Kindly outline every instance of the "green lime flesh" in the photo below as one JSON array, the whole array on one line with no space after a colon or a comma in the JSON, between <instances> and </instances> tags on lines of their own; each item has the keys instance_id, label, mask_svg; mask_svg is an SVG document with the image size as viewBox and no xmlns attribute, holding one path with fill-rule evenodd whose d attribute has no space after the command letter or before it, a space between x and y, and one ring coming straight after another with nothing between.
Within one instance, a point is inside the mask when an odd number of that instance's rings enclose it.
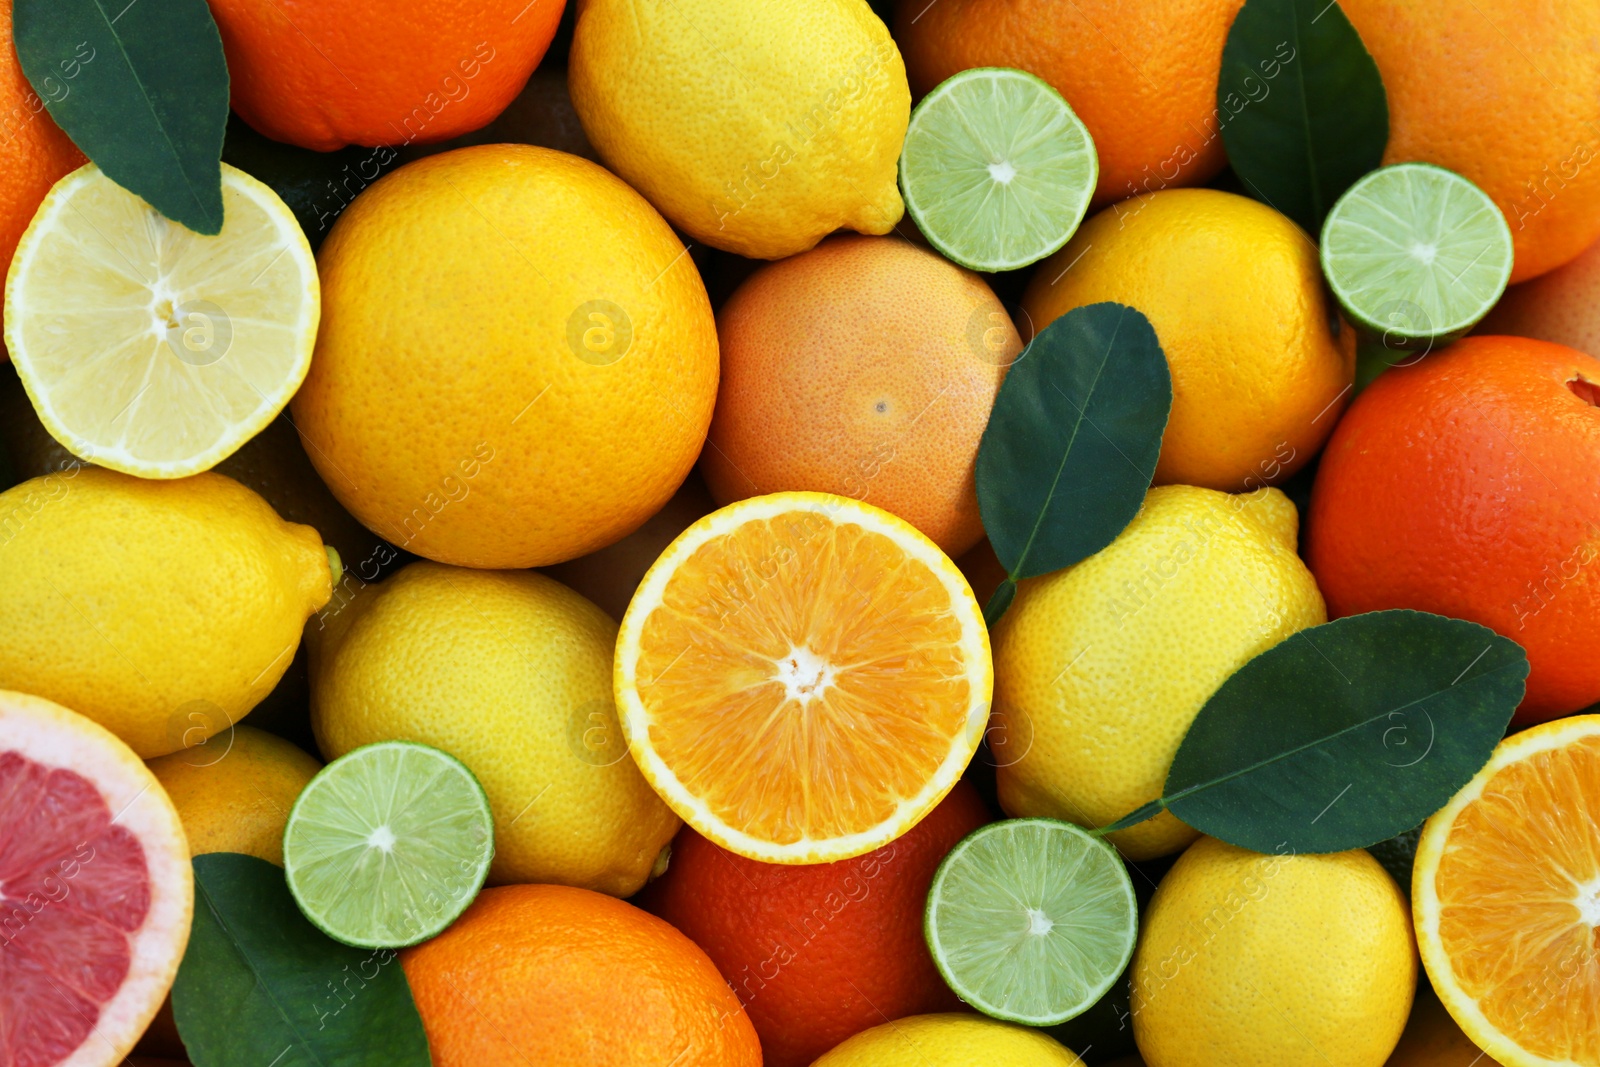
<instances>
[{"instance_id":1,"label":"green lime flesh","mask_svg":"<svg viewBox=\"0 0 1600 1067\"><path fill-rule=\"evenodd\" d=\"M1031 818L1002 821L981 828L961 841L941 864L930 887L923 930L934 961L950 987L973 1008L999 1019L1036 1026L1060 1024L1091 1008L1124 971L1134 951L1138 909L1128 872L1113 848L1079 827L1055 820Z\"/></svg>"},{"instance_id":2,"label":"green lime flesh","mask_svg":"<svg viewBox=\"0 0 1600 1067\"><path fill-rule=\"evenodd\" d=\"M1331 210L1322 229L1320 256L1329 285L1348 316L1367 333L1381 337L1386 347L1399 348L1450 341L1464 334L1492 308L1507 285L1513 262L1512 236L1502 213L1484 192L1463 176L1430 164L1404 163L1373 170L1348 189Z\"/></svg>"},{"instance_id":3,"label":"green lime flesh","mask_svg":"<svg viewBox=\"0 0 1600 1067\"><path fill-rule=\"evenodd\" d=\"M991 272L1023 267L1049 255L1066 243L1083 219L1098 180L1098 160L1091 135L1060 94L1038 77L1011 68L975 68L958 73L939 85L920 102L911 117L900 161L900 178L907 210L930 243L949 259L972 269Z\"/></svg>"},{"instance_id":4,"label":"green lime flesh","mask_svg":"<svg viewBox=\"0 0 1600 1067\"><path fill-rule=\"evenodd\" d=\"M397 948L423 941L441 932L472 902L485 880L493 854L493 822L486 794L469 769L451 755L422 744L391 740L358 748L329 764L302 790L291 811L283 839L287 883L302 911L313 924L338 941L364 948Z\"/></svg>"}]
</instances>

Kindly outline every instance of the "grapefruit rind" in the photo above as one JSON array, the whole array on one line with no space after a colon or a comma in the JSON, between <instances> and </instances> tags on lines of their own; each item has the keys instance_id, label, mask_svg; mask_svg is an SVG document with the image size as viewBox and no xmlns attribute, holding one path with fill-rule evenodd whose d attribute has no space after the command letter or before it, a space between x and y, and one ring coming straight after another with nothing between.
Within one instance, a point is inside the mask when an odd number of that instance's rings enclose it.
<instances>
[{"instance_id":1,"label":"grapefruit rind","mask_svg":"<svg viewBox=\"0 0 1600 1067\"><path fill-rule=\"evenodd\" d=\"M122 1062L158 1011L175 978L187 942L193 906L193 885L188 843L177 814L160 783L131 749L103 727L53 702L30 695L0 689L0 747L48 767L69 770L91 781L100 791L116 823L137 836L148 862L150 901L144 922L131 940L129 972L113 998L102 1005L90 1037L55 1067L111 1067Z\"/></svg>"},{"instance_id":2,"label":"grapefruit rind","mask_svg":"<svg viewBox=\"0 0 1600 1067\"><path fill-rule=\"evenodd\" d=\"M931 541L911 525L883 510L848 497L812 492L788 492L748 498L706 515L680 534L652 566L638 588L620 626L614 672L617 707L631 753L647 781L679 816L706 838L742 856L764 862L788 864L814 864L847 859L870 852L898 838L938 804L959 779L974 754L988 724L993 678L988 635L979 606L959 568ZM838 526L853 524L890 539L912 559L925 565L947 593L962 630L961 647L971 694L963 729L929 781L917 794L901 800L892 816L869 829L825 839L807 837L786 845L754 836L717 817L706 803L691 793L653 747L649 739L650 715L638 693L637 669L645 620L663 601L666 588L680 565L704 544L747 523L797 512L817 513Z\"/></svg>"},{"instance_id":3,"label":"grapefruit rind","mask_svg":"<svg viewBox=\"0 0 1600 1067\"><path fill-rule=\"evenodd\" d=\"M1451 831L1459 814L1482 796L1487 785L1502 769L1544 752L1560 749L1580 739L1600 736L1600 715L1577 715L1531 728L1505 739L1477 775L1425 823L1416 852L1412 884L1412 909L1420 957L1433 987L1452 1018L1477 1047L1505 1067L1580 1067L1569 1059L1553 1060L1528 1051L1488 1019L1474 998L1458 982L1439 933L1442 908L1434 880Z\"/></svg>"}]
</instances>

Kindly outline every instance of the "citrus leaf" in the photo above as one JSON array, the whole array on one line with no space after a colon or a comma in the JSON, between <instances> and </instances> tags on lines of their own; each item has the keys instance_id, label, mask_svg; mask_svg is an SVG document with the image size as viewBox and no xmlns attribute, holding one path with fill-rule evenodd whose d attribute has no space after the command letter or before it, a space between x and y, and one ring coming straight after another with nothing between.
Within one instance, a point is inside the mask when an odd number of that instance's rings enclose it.
<instances>
[{"instance_id":1,"label":"citrus leaf","mask_svg":"<svg viewBox=\"0 0 1600 1067\"><path fill-rule=\"evenodd\" d=\"M228 110L229 82L220 36L205 0L14 0L13 37L23 71L55 121L90 159L108 176L170 218L201 234L219 234L224 219L219 162Z\"/></svg>"},{"instance_id":2,"label":"citrus leaf","mask_svg":"<svg viewBox=\"0 0 1600 1067\"><path fill-rule=\"evenodd\" d=\"M1251 194L1293 219L1313 235L1318 234L1325 214L1346 188L1381 162L1388 138L1387 97L1377 66L1339 6L1330 0L1247 0L1236 16L1225 42L1217 93L1217 116L1232 169Z\"/></svg>"},{"instance_id":3,"label":"citrus leaf","mask_svg":"<svg viewBox=\"0 0 1600 1067\"><path fill-rule=\"evenodd\" d=\"M190 939L171 996L178 1030L195 1067L240 1067L270 1063L275 1067L348 1067L378 1063L393 1067L428 1067L431 1061L421 1022L394 950L362 950L339 944L313 927L298 910L288 890L282 869L252 856L214 852L193 858L196 898Z\"/></svg>"},{"instance_id":4,"label":"citrus leaf","mask_svg":"<svg viewBox=\"0 0 1600 1067\"><path fill-rule=\"evenodd\" d=\"M1154 330L1142 313L1124 305L1108 302L1074 308L1049 324L1036 336L1006 374L982 439L976 463L977 492L984 528L1007 575L985 611L991 626L1012 600L1016 581L1068 567L1109 545L1138 512L1153 475L1172 400L1171 376Z\"/></svg>"},{"instance_id":5,"label":"citrus leaf","mask_svg":"<svg viewBox=\"0 0 1600 1067\"><path fill-rule=\"evenodd\" d=\"M1486 764L1523 695L1529 665L1521 646L1478 624L1410 610L1391 610L1352 616L1296 633L1245 664L1205 704L1181 743L1166 781L1163 798L1105 829L1120 829L1167 809L1203 833L1261 852L1321 853L1371 846L1413 828L1445 803Z\"/></svg>"}]
</instances>

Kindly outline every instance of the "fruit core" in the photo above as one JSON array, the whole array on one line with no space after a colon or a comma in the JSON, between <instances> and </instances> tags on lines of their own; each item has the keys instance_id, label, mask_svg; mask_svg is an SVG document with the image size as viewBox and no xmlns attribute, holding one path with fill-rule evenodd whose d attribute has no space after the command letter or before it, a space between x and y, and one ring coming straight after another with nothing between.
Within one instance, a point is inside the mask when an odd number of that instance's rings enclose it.
<instances>
[{"instance_id":1,"label":"fruit core","mask_svg":"<svg viewBox=\"0 0 1600 1067\"><path fill-rule=\"evenodd\" d=\"M785 657L777 662L777 680L784 685L786 698L807 705L822 697L828 687L835 683L836 672L832 665L806 647L796 647Z\"/></svg>"},{"instance_id":2,"label":"fruit core","mask_svg":"<svg viewBox=\"0 0 1600 1067\"><path fill-rule=\"evenodd\" d=\"M1016 176L1016 168L1008 161L1002 160L988 165L988 170L992 178L997 182L1004 185L1010 183Z\"/></svg>"}]
</instances>

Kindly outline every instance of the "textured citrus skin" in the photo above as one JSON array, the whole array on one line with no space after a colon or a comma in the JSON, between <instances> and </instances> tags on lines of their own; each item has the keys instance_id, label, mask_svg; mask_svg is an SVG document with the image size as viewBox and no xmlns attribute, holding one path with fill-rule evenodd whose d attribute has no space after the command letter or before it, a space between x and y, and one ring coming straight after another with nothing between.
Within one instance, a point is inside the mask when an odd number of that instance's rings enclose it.
<instances>
[{"instance_id":1,"label":"textured citrus skin","mask_svg":"<svg viewBox=\"0 0 1600 1067\"><path fill-rule=\"evenodd\" d=\"M148 766L166 791L183 822L192 853L233 852L255 856L282 867L284 826L296 797L322 766L318 761L288 741L240 723L196 747L151 760Z\"/></svg>"},{"instance_id":2,"label":"textured citrus skin","mask_svg":"<svg viewBox=\"0 0 1600 1067\"><path fill-rule=\"evenodd\" d=\"M668 871L641 894L640 905L672 923L704 949L738 994L761 1040L766 1067L805 1067L838 1042L887 1019L938 1011L954 1011L963 1006L941 978L927 950L922 927L927 890L939 862L961 838L990 820L982 800L971 785L960 781L937 807L896 841L856 859L816 865L777 865L751 860L724 850L687 828L675 838Z\"/></svg>"},{"instance_id":3,"label":"textured citrus skin","mask_svg":"<svg viewBox=\"0 0 1600 1067\"><path fill-rule=\"evenodd\" d=\"M996 65L1023 69L1047 81L1063 95L1092 134L1101 167L1094 202L1101 204L1146 192L1201 183L1220 171L1226 162L1217 114L1217 88L1224 41L1242 0L1163 0L1134 4L1118 0L1076 0L1068 5L1042 0L898 0L895 23L914 94L919 98L959 70Z\"/></svg>"},{"instance_id":4,"label":"textured citrus skin","mask_svg":"<svg viewBox=\"0 0 1600 1067\"><path fill-rule=\"evenodd\" d=\"M743 283L717 314L723 376L702 467L718 504L776 491L805 490L834 493L868 501L909 521L954 558L983 537L973 474L977 450L1005 370L1021 350L1021 340L1003 306L979 276L896 237L833 237L809 251L759 270Z\"/></svg>"},{"instance_id":5,"label":"textured citrus skin","mask_svg":"<svg viewBox=\"0 0 1600 1067\"><path fill-rule=\"evenodd\" d=\"M1145 913L1132 968L1132 1019L1139 1050L1150 1067L1381 1067L1399 1039L1410 1010L1417 973L1417 957L1405 896L1374 858L1363 850L1321 855L1262 855L1203 837L1186 851L1163 879Z\"/></svg>"},{"instance_id":6,"label":"textured citrus skin","mask_svg":"<svg viewBox=\"0 0 1600 1067\"><path fill-rule=\"evenodd\" d=\"M1282 492L1269 488L1238 497L1185 485L1151 489L1139 514L1109 547L1072 567L1024 582L994 635L995 711L990 734L1006 738L1006 757L997 756L999 797L1009 815L1057 817L1090 828L1108 824L1158 796L1178 746L1198 711L1227 677L1252 658L1300 629L1326 621L1324 603L1310 572L1295 554L1298 514ZM1178 850L1198 835L1168 811L1108 838L1125 856L1143 860Z\"/></svg>"},{"instance_id":7,"label":"textured citrus skin","mask_svg":"<svg viewBox=\"0 0 1600 1067\"><path fill-rule=\"evenodd\" d=\"M1592 356L1600 352L1600 241L1596 241L1576 258L1553 270L1508 289L1474 332L1482 334L1528 337L1569 346Z\"/></svg>"},{"instance_id":8,"label":"textured citrus skin","mask_svg":"<svg viewBox=\"0 0 1600 1067\"><path fill-rule=\"evenodd\" d=\"M609 544L634 529L669 500L700 452L715 400L718 372L715 324L703 285L681 242L644 199L594 163L547 149L494 144L446 152L408 165L377 182L341 215L319 254L324 314L312 368L292 407L314 463L337 497L358 519L393 543L437 561L477 567L528 567L564 561Z\"/></svg>"},{"instance_id":9,"label":"textured citrus skin","mask_svg":"<svg viewBox=\"0 0 1600 1067\"><path fill-rule=\"evenodd\" d=\"M1551 0L1488 0L1464 8L1448 0L1354 0L1340 5L1377 63L1388 98L1391 130L1383 162L1426 161L1457 171L1479 185L1504 211L1515 242L1513 284L1570 261L1600 234L1600 138L1600 97L1593 90L1600 77L1600 54L1592 44L1600 32L1600 6Z\"/></svg>"},{"instance_id":10,"label":"textured citrus skin","mask_svg":"<svg viewBox=\"0 0 1600 1067\"><path fill-rule=\"evenodd\" d=\"M1082 1067L1080 1058L1040 1031L969 1013L924 1015L885 1023L856 1035L818 1059L813 1067L969 1067L975 1063L989 1067Z\"/></svg>"},{"instance_id":11,"label":"textured citrus skin","mask_svg":"<svg viewBox=\"0 0 1600 1067\"><path fill-rule=\"evenodd\" d=\"M42 200L56 181L86 162L86 158L52 120L43 101L33 90L21 68L12 39L12 0L0 0L0 262L8 266L18 243ZM78 66L74 57L63 57L68 66L56 72L51 88L58 94L71 89L60 78ZM0 345L0 362L8 357Z\"/></svg>"},{"instance_id":12,"label":"textured citrus skin","mask_svg":"<svg viewBox=\"0 0 1600 1067\"><path fill-rule=\"evenodd\" d=\"M756 1035L736 998L702 950L670 925L624 902L582 889L545 885L520 885L486 889L445 933L399 957L427 1034L435 1067L628 1067L657 1063L685 1067L760 1067L763 1059Z\"/></svg>"},{"instance_id":13,"label":"textured citrus skin","mask_svg":"<svg viewBox=\"0 0 1600 1067\"><path fill-rule=\"evenodd\" d=\"M581 4L570 56L569 87L585 132L606 165L649 199L673 224L699 242L754 258L777 259L806 250L837 228L884 235L900 220L904 209L896 182L898 161L909 117L910 101L902 59L885 26L863 0L791 0L779 9L739 0L588 0Z\"/></svg>"},{"instance_id":14,"label":"textured citrus skin","mask_svg":"<svg viewBox=\"0 0 1600 1067\"><path fill-rule=\"evenodd\" d=\"M473 771L488 795L494 817L496 851L489 882L552 882L626 896L638 890L680 822L649 787L628 755L611 694L612 653L618 625L594 605L552 579L530 572L482 572L420 562L361 592L326 618L328 629L312 634L312 723L321 751L330 760L364 744L394 739L426 743L455 755Z\"/></svg>"},{"instance_id":15,"label":"textured citrus skin","mask_svg":"<svg viewBox=\"0 0 1600 1067\"><path fill-rule=\"evenodd\" d=\"M480 128L495 118L521 90L553 38L565 0L408 0L401 10L382 0L296 0L265 4L250 0L211 0L211 8L221 34L230 75L232 107L254 128L274 139L326 152L349 144L394 146L443 140Z\"/></svg>"},{"instance_id":16,"label":"textured citrus skin","mask_svg":"<svg viewBox=\"0 0 1600 1067\"><path fill-rule=\"evenodd\" d=\"M1087 221L1067 245L1039 267L1022 302L1024 332L1036 332L1073 307L1111 300L1139 309L1153 325L1172 375L1174 400L1154 481L1236 491L1279 482L1308 461L1332 431L1353 379L1356 337L1326 301L1315 246L1302 230L1270 207L1240 196L1212 190L1173 190L1114 205Z\"/></svg>"},{"instance_id":17,"label":"textured citrus skin","mask_svg":"<svg viewBox=\"0 0 1600 1067\"><path fill-rule=\"evenodd\" d=\"M24 482L0 495L0 684L60 702L109 728L145 759L198 744L243 716L271 691L293 658L305 620L331 595L329 561L316 530L284 521L255 493L222 474L207 473L169 481L146 480L93 467L77 467Z\"/></svg>"},{"instance_id":18,"label":"textured citrus skin","mask_svg":"<svg viewBox=\"0 0 1600 1067\"><path fill-rule=\"evenodd\" d=\"M165 1000L187 944L193 907L193 882L183 825L163 789L131 749L102 726L54 702L24 693L0 690L0 787L6 811L5 840L0 843L0 864L11 881L5 903L5 955L10 973L0 976L0 992L24 992L30 1003L18 1004L0 994L0 1014L8 1023L0 1051L10 1063L48 1063L55 1067L115 1067L132 1048ZM118 939L126 943L126 969L114 990L97 989L106 976L96 973L117 950ZM141 886L112 872L132 865L135 854L143 857L146 875ZM90 798L58 780L59 771L77 775L99 794ZM63 1059L55 1058L73 1030L86 1030L83 1040ZM143 911L132 930L113 920ZM93 945L98 959L70 945Z\"/></svg>"},{"instance_id":19,"label":"textured citrus skin","mask_svg":"<svg viewBox=\"0 0 1600 1067\"><path fill-rule=\"evenodd\" d=\"M1379 376L1342 419L1319 468L1309 516L1307 557L1334 617L1387 608L1412 608L1475 621L1515 640L1527 650L1531 669L1518 721L1539 722L1600 701L1600 569L1593 566L1600 543L1600 410L1569 387L1571 381L1600 383L1600 361L1563 346L1521 338L1474 336Z\"/></svg>"}]
</instances>

